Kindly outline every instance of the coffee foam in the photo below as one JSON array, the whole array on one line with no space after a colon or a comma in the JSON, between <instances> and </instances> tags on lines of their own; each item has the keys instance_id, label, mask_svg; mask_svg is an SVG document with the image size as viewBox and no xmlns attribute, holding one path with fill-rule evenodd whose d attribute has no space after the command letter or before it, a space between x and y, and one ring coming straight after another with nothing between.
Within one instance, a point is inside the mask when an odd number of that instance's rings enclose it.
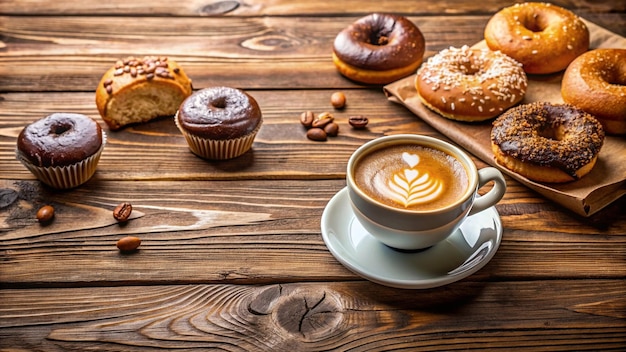
<instances>
[{"instance_id":1,"label":"coffee foam","mask_svg":"<svg viewBox=\"0 0 626 352\"><path fill-rule=\"evenodd\" d=\"M426 210L441 208L453 203L465 193L469 184L467 172L461 162L444 152L436 149L410 144L401 144L382 148L364 156L359 160L354 171L354 176L357 186L371 197L385 204L401 209Z\"/></svg>"}]
</instances>

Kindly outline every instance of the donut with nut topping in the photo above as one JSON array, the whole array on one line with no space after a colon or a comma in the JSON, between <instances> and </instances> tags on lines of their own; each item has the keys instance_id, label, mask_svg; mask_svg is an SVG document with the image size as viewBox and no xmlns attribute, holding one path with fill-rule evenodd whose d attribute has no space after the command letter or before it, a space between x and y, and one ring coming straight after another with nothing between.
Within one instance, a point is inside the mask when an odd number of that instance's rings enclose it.
<instances>
[{"instance_id":1,"label":"donut with nut topping","mask_svg":"<svg viewBox=\"0 0 626 352\"><path fill-rule=\"evenodd\" d=\"M497 163L516 173L534 181L550 183L563 183L577 180L590 172L595 164L604 141L605 133L600 122L591 115L568 104L555 104L547 102L536 102L517 106L508 110L494 121L491 133L491 144Z\"/></svg>"},{"instance_id":2,"label":"donut with nut topping","mask_svg":"<svg viewBox=\"0 0 626 352\"><path fill-rule=\"evenodd\" d=\"M475 122L487 120L496 116L518 103L524 98L528 84L527 77L520 64L513 59L499 52L494 52L487 50L472 49L466 46L460 48L450 47L429 58L418 70L415 83L420 99L425 106L449 119L470 122Z\"/></svg>"}]
</instances>

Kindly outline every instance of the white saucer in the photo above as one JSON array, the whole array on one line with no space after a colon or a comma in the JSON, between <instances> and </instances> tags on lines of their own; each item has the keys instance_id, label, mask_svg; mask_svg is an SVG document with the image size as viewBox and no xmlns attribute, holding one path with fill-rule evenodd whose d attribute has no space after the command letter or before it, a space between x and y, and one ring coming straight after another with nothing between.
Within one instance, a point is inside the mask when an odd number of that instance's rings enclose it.
<instances>
[{"instance_id":1,"label":"white saucer","mask_svg":"<svg viewBox=\"0 0 626 352\"><path fill-rule=\"evenodd\" d=\"M350 270L367 279L382 285L398 288L413 289L424 289L446 285L464 278L476 272L488 263L495 254L501 242L502 236L502 224L496 209L492 207L467 218L457 231L441 242L424 250L412 252L404 252L393 249L379 242L365 230L355 218L350 205L347 189L343 188L331 199L324 210L321 220L321 229L324 242L335 258Z\"/></svg>"}]
</instances>

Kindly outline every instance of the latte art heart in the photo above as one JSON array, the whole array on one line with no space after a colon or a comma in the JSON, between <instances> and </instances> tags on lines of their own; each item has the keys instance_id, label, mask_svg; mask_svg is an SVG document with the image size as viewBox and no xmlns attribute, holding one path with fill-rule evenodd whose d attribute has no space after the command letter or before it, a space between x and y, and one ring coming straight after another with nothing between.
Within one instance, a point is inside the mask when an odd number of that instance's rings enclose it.
<instances>
[{"instance_id":1,"label":"latte art heart","mask_svg":"<svg viewBox=\"0 0 626 352\"><path fill-rule=\"evenodd\" d=\"M402 155L402 159L408 164L410 168L414 168L419 162L419 156L407 152L403 152Z\"/></svg>"}]
</instances>

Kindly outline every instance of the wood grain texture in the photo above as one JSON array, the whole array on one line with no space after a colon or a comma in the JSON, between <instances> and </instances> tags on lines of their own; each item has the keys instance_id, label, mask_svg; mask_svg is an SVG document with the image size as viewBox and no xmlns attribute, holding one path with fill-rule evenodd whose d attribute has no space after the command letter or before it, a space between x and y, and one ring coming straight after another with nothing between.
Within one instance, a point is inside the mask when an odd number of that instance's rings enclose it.
<instances>
[{"instance_id":1,"label":"wood grain texture","mask_svg":"<svg viewBox=\"0 0 626 352\"><path fill-rule=\"evenodd\" d=\"M93 181L102 180L134 180L183 179L204 180L227 179L244 179L344 178L347 161L351 153L364 142L383 135L406 131L435 135L434 131L405 109L387 100L381 89L345 91L349 104L342 110L334 110L330 104L330 97L335 90L313 90L251 91L261 108L265 119L251 151L236 159L222 162L209 162L199 158L190 152L184 138L171 118L131 127L118 132L108 131L99 116L95 106L94 93L50 93L33 95L20 93L0 95L0 110L8 112L0 115L0 154L9 156L14 153L18 134L25 125L55 111L68 111L86 114L99 121L108 133L106 145ZM339 136L322 143L310 141L306 138L306 131L299 121L300 114L308 109L317 113L328 111L333 113L340 128ZM25 168L14 158L0 158L0 179L34 179ZM370 121L366 130L355 130L347 123L350 115L366 115ZM27 112L20 108L28 100L34 101Z\"/></svg>"},{"instance_id":2,"label":"wood grain texture","mask_svg":"<svg viewBox=\"0 0 626 352\"><path fill-rule=\"evenodd\" d=\"M70 192L57 192L41 189L38 183L1 181L2 189L15 191L18 195L14 202L3 208L0 237L0 286L32 285L44 286L132 284L223 282L251 284L273 282L297 282L358 279L330 255L320 236L320 219L324 208L331 197L346 185L343 180L298 181L241 181L131 182L101 181ZM505 240L489 266L478 273L477 277L494 279L547 278L623 278L626 274L626 215L614 209L606 226L597 226L563 212L511 181L506 197L497 205L505 230ZM129 201L142 216L122 225L117 224L112 217L112 209L122 201ZM118 253L115 242L126 234L142 238L141 250L129 255ZM56 209L55 221L47 226L41 226L35 219L35 213L42 204L52 204ZM625 202L614 205L619 210Z\"/></svg>"},{"instance_id":3,"label":"wood grain texture","mask_svg":"<svg viewBox=\"0 0 626 352\"><path fill-rule=\"evenodd\" d=\"M94 91L103 73L123 56L165 55L177 60L192 79L195 89L219 84L247 89L336 88L354 88L359 86L338 74L330 56L333 40L339 32L359 17L311 17L307 18L281 17L240 18L220 17L213 18L115 17L103 17L95 21L93 17L78 16L56 17L22 16L0 16L2 27L2 38L0 54L0 92L22 91ZM450 46L472 45L483 39L483 29L491 15L460 15L451 17L435 16L408 16L420 28L426 39L426 57ZM620 26L626 19L624 14L606 14L586 13L584 18L626 36L626 28Z\"/></svg>"},{"instance_id":4,"label":"wood grain texture","mask_svg":"<svg viewBox=\"0 0 626 352\"><path fill-rule=\"evenodd\" d=\"M360 1L286 0L94 1L0 0L0 352L33 351L370 351L392 350L447 351L455 350L622 351L626 345L626 196L590 218L579 217L507 177L507 194L496 206L504 226L503 240L494 258L474 275L450 285L428 290L399 290L371 283L342 266L327 249L320 234L320 218L329 199L345 186L345 165L351 153L366 141L388 134L417 133L447 139L406 109L387 100L380 87L363 86L339 76L329 55L335 34L358 18L376 10L407 15L426 35L426 56L452 45L472 44L483 39L483 28L492 14L512 1ZM102 75L120 56L148 54L166 55L180 62L198 89L221 84L245 89L259 101L265 120L251 151L238 159L210 163L193 156L170 117L112 132L99 119L93 93ZM42 186L15 158L16 136L27 123L59 110L85 114L99 121L108 133L108 141L96 174L87 184L73 190L57 191ZM626 37L626 3L612 1L558 0L553 3ZM340 126L339 136L322 143L307 140L297 117L304 111L333 111ZM132 220L120 225L112 216L112 209L123 200L133 204ZM127 234L142 238L137 252L121 254L114 244ZM55 218L49 225L39 225L34 214L46 203L55 207ZM367 130L355 131L346 123L349 115L365 115L371 120ZM345 93L349 102L345 110L333 110L328 99L338 89ZM479 169L487 164L474 158Z\"/></svg>"},{"instance_id":5,"label":"wood grain texture","mask_svg":"<svg viewBox=\"0 0 626 352\"><path fill-rule=\"evenodd\" d=\"M115 0L105 1L89 0L68 4L55 4L45 0L5 0L0 5L0 14L25 15L81 15L85 14L112 15L152 15L191 16L289 16L338 14L357 15L383 11L389 12L437 15L446 14L450 15L470 13L493 13L504 7L520 1L496 0L489 0L478 2L471 2L460 0L436 1L414 1L408 2L401 0L384 1L384 5L377 1L347 0L339 2L330 2L323 0L280 0L274 1L252 0L243 1L237 0L223 0L219 1L195 0L180 2L159 2L152 0L138 0L130 2L123 0ZM588 1L578 0L570 1L556 0L550 3L573 10L585 10L599 12L625 12L626 4L612 0Z\"/></svg>"},{"instance_id":6,"label":"wood grain texture","mask_svg":"<svg viewBox=\"0 0 626 352\"><path fill-rule=\"evenodd\" d=\"M97 291L85 288L0 291L0 347L4 350L17 346L30 350L62 351L80 348L104 351L140 351L146 348L183 350L268 351L372 351L384 349L429 350L491 350L511 346L525 350L553 351L588 350L618 350L626 344L625 301L614 298L626 295L624 283L614 280L589 280L585 283L566 281L485 282L466 280L441 289L417 291L392 289L366 282L351 282L261 285L181 285L101 288Z\"/></svg>"}]
</instances>

